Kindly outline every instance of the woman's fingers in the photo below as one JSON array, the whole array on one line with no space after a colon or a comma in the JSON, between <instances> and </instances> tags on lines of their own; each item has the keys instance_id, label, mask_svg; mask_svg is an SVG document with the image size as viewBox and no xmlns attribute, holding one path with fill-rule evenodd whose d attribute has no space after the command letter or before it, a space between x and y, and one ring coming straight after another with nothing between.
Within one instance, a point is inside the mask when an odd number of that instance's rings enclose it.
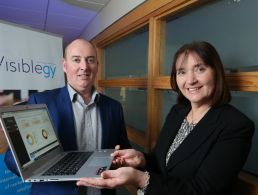
<instances>
[{"instance_id":1,"label":"woman's fingers","mask_svg":"<svg viewBox=\"0 0 258 195\"><path fill-rule=\"evenodd\" d=\"M120 150L120 145L116 145L115 148L115 150Z\"/></svg>"}]
</instances>

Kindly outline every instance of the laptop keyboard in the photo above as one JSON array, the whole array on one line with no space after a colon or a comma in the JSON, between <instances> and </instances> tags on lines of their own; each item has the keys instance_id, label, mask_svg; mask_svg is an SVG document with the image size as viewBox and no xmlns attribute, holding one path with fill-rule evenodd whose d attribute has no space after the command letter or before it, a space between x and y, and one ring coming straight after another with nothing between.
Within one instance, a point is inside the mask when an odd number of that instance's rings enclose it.
<instances>
[{"instance_id":1,"label":"laptop keyboard","mask_svg":"<svg viewBox=\"0 0 258 195\"><path fill-rule=\"evenodd\" d=\"M52 167L46 171L43 175L49 175L47 176L56 175L75 175L77 172L87 160L90 156L93 153L91 152L73 152L69 153L63 158L59 161Z\"/></svg>"}]
</instances>

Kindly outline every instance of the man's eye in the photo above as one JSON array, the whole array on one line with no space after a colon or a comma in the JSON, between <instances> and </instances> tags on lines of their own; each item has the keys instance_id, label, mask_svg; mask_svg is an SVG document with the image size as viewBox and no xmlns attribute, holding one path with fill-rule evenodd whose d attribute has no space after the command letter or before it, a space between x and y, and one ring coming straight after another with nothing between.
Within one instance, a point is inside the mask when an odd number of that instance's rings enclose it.
<instances>
[{"instance_id":1,"label":"man's eye","mask_svg":"<svg viewBox=\"0 0 258 195\"><path fill-rule=\"evenodd\" d=\"M87 63L92 64L96 63L95 62L95 58L93 57L89 57L91 58L87 58Z\"/></svg>"},{"instance_id":2,"label":"man's eye","mask_svg":"<svg viewBox=\"0 0 258 195\"><path fill-rule=\"evenodd\" d=\"M80 59L78 58L72 60L75 61L73 62L80 63Z\"/></svg>"}]
</instances>

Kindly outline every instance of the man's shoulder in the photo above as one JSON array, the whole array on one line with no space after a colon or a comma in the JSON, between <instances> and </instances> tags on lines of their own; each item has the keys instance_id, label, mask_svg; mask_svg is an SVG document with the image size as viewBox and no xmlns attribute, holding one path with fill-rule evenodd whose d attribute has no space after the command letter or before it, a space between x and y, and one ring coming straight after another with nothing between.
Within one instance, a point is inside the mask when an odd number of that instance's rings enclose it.
<instances>
[{"instance_id":1,"label":"man's shoulder","mask_svg":"<svg viewBox=\"0 0 258 195\"><path fill-rule=\"evenodd\" d=\"M99 101L103 103L117 105L121 105L120 102L112 98L101 93L99 93Z\"/></svg>"},{"instance_id":2,"label":"man's shoulder","mask_svg":"<svg viewBox=\"0 0 258 195\"><path fill-rule=\"evenodd\" d=\"M57 103L62 103L65 99L69 99L67 97L69 96L68 91L66 87L62 87L64 88L59 88L48 90L41 92L35 93L30 96L28 102L33 104L36 103L45 103L47 104L56 102Z\"/></svg>"},{"instance_id":3,"label":"man's shoulder","mask_svg":"<svg viewBox=\"0 0 258 195\"><path fill-rule=\"evenodd\" d=\"M61 87L63 88L57 88L49 90L47 90L33 94L35 96L39 97L43 97L56 96L56 95L65 91L67 91L67 88L65 87Z\"/></svg>"}]
</instances>

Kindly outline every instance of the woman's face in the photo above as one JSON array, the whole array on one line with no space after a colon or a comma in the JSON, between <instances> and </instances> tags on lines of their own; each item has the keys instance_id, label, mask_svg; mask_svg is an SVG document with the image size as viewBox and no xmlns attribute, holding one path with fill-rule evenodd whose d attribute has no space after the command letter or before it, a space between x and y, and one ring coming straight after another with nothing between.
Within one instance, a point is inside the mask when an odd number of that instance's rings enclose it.
<instances>
[{"instance_id":1,"label":"woman's face","mask_svg":"<svg viewBox=\"0 0 258 195\"><path fill-rule=\"evenodd\" d=\"M190 101L192 105L196 105L200 106L205 105L209 105L210 107L211 102L211 98L213 94L215 87L215 83L214 72L212 68L204 63L202 59L195 53L190 53L186 54L184 53L178 56L176 63L176 81L179 89L184 96Z\"/></svg>"}]
</instances>

